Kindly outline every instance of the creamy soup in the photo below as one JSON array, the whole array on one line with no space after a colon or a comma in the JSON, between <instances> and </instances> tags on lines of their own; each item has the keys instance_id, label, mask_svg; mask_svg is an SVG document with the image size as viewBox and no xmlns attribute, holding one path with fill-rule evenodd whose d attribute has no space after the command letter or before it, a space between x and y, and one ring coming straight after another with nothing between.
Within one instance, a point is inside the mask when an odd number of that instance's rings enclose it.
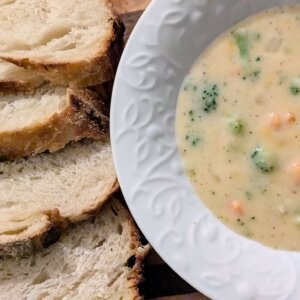
<instances>
[{"instance_id":1,"label":"creamy soup","mask_svg":"<svg viewBox=\"0 0 300 300\"><path fill-rule=\"evenodd\" d=\"M176 126L178 145L186 172L201 199L214 213L222 221L238 233L272 247L291 250L300 250L300 6L275 8L262 12L236 25L213 42L197 61L183 82L178 101Z\"/></svg>"}]
</instances>

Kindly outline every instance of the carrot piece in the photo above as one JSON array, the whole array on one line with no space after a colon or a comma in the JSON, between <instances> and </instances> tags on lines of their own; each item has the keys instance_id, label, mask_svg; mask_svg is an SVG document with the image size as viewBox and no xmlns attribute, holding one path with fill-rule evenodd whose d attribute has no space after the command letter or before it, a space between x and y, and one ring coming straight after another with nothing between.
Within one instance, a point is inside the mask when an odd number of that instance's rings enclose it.
<instances>
[{"instance_id":1,"label":"carrot piece","mask_svg":"<svg viewBox=\"0 0 300 300\"><path fill-rule=\"evenodd\" d=\"M240 201L231 201L230 203L230 207L231 209L235 214L242 215L244 212L242 205Z\"/></svg>"},{"instance_id":2,"label":"carrot piece","mask_svg":"<svg viewBox=\"0 0 300 300\"><path fill-rule=\"evenodd\" d=\"M271 127L276 130L278 130L282 125L282 123L280 115L277 113L272 112L272 113L269 114L269 123L270 127Z\"/></svg>"},{"instance_id":3,"label":"carrot piece","mask_svg":"<svg viewBox=\"0 0 300 300\"><path fill-rule=\"evenodd\" d=\"M290 112L289 112L287 113L286 113L285 117L285 121L288 123L292 124L293 123L296 121L296 117L294 113Z\"/></svg>"},{"instance_id":4,"label":"carrot piece","mask_svg":"<svg viewBox=\"0 0 300 300\"><path fill-rule=\"evenodd\" d=\"M289 171L292 176L293 176L294 180L297 184L300 184L300 163L296 163L292 164L289 168Z\"/></svg>"}]
</instances>

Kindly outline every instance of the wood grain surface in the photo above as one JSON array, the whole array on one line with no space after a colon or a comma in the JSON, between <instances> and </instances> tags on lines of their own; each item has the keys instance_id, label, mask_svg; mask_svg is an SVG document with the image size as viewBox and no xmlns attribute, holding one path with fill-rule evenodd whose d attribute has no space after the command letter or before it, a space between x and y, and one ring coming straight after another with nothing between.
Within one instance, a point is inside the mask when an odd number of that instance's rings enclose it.
<instances>
[{"instance_id":1,"label":"wood grain surface","mask_svg":"<svg viewBox=\"0 0 300 300\"><path fill-rule=\"evenodd\" d=\"M145 280L141 286L141 290L145 297L145 299L166 300L210 300L206 297L199 293L176 274L159 256L153 249L148 256L145 263L144 274ZM115 9L121 16L126 28L125 37L125 41L127 41L136 23L151 0L112 0Z\"/></svg>"}]
</instances>

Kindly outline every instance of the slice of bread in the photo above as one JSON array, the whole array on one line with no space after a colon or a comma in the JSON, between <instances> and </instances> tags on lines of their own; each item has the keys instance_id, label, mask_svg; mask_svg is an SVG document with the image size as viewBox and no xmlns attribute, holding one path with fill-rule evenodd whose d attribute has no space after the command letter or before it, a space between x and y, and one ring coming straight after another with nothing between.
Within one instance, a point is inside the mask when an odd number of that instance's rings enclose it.
<instances>
[{"instance_id":1,"label":"slice of bread","mask_svg":"<svg viewBox=\"0 0 300 300\"><path fill-rule=\"evenodd\" d=\"M60 151L53 153L44 153L29 158L11 162L0 162L0 256L10 255L14 256L27 255L38 249L49 245L58 238L60 229L70 222L77 222L85 219L94 214L99 210L109 197L118 187L111 151L110 142L84 140L80 142L70 144Z\"/></svg>"},{"instance_id":2,"label":"slice of bread","mask_svg":"<svg viewBox=\"0 0 300 300\"><path fill-rule=\"evenodd\" d=\"M34 155L48 150L52 152L62 148L70 141L77 141L83 138L89 138L107 140L109 124L108 116L109 112L107 108L104 89L99 85L97 93L86 89L79 89L75 90L63 87L52 87L46 84L39 88L33 93L11 93L3 94L0 98L0 156L3 160L7 159L9 160L25 156Z\"/></svg>"},{"instance_id":3,"label":"slice of bread","mask_svg":"<svg viewBox=\"0 0 300 300\"><path fill-rule=\"evenodd\" d=\"M69 85L79 87L84 87L99 84L113 79L123 47L124 24L114 11L111 4L108 0L91 0L87 1L69 0L64 1L58 0L6 0L0 2L0 57L3 59L25 68L31 69L41 74L52 82L62 85Z\"/></svg>"},{"instance_id":4,"label":"slice of bread","mask_svg":"<svg viewBox=\"0 0 300 300\"><path fill-rule=\"evenodd\" d=\"M27 258L9 258L0 260L0 298L9 300L20 299L96 299L120 299L127 300L140 299L138 285L141 279L141 267L142 260L148 251L148 246L143 247L140 243L138 232L127 210L120 204L118 200L114 199L111 204L105 207L100 216L68 229L62 236L59 242Z\"/></svg>"},{"instance_id":5,"label":"slice of bread","mask_svg":"<svg viewBox=\"0 0 300 300\"><path fill-rule=\"evenodd\" d=\"M24 69L25 68L18 67L11 63L1 60L0 61L0 91L5 93L10 92L28 92L41 85L44 83L43 77L32 71Z\"/></svg>"}]
</instances>

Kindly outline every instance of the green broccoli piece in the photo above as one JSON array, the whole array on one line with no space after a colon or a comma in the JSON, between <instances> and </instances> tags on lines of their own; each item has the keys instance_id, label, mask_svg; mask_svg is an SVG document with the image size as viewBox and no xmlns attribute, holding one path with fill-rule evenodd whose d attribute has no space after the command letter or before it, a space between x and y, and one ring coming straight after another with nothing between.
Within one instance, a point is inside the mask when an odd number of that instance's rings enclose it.
<instances>
[{"instance_id":1,"label":"green broccoli piece","mask_svg":"<svg viewBox=\"0 0 300 300\"><path fill-rule=\"evenodd\" d=\"M216 110L218 103L219 91L219 87L215 84L208 84L202 91L200 95L201 99L202 107L203 110L208 113L214 110Z\"/></svg>"},{"instance_id":2,"label":"green broccoli piece","mask_svg":"<svg viewBox=\"0 0 300 300\"><path fill-rule=\"evenodd\" d=\"M239 50L240 57L242 65L247 68L249 67L250 57L250 47L248 31L245 29L243 28L232 32L233 37L237 46Z\"/></svg>"},{"instance_id":3,"label":"green broccoli piece","mask_svg":"<svg viewBox=\"0 0 300 300\"><path fill-rule=\"evenodd\" d=\"M191 134L187 134L185 137L185 140L192 146L196 146L200 144L201 142L201 138L198 136L192 133L189 133Z\"/></svg>"},{"instance_id":4,"label":"green broccoli piece","mask_svg":"<svg viewBox=\"0 0 300 300\"><path fill-rule=\"evenodd\" d=\"M297 95L300 93L300 78L298 77L294 78L291 82L290 86L290 90L291 94L296 96Z\"/></svg>"},{"instance_id":5,"label":"green broccoli piece","mask_svg":"<svg viewBox=\"0 0 300 300\"><path fill-rule=\"evenodd\" d=\"M239 119L234 119L230 120L229 124L229 128L233 134L238 135L240 135L244 133L245 128L245 124L243 120Z\"/></svg>"},{"instance_id":6,"label":"green broccoli piece","mask_svg":"<svg viewBox=\"0 0 300 300\"><path fill-rule=\"evenodd\" d=\"M264 173L268 173L273 171L276 167L276 160L275 156L271 153L267 151L260 147L256 147L256 148L252 154L251 155L252 160L257 168Z\"/></svg>"},{"instance_id":7,"label":"green broccoli piece","mask_svg":"<svg viewBox=\"0 0 300 300\"><path fill-rule=\"evenodd\" d=\"M188 76L189 77L186 77L182 85L182 89L185 91L194 92L196 92L198 87L196 81L192 78Z\"/></svg>"},{"instance_id":8,"label":"green broccoli piece","mask_svg":"<svg viewBox=\"0 0 300 300\"><path fill-rule=\"evenodd\" d=\"M294 95L298 95L300 91L300 88L299 87L291 86L290 87L290 92Z\"/></svg>"}]
</instances>

